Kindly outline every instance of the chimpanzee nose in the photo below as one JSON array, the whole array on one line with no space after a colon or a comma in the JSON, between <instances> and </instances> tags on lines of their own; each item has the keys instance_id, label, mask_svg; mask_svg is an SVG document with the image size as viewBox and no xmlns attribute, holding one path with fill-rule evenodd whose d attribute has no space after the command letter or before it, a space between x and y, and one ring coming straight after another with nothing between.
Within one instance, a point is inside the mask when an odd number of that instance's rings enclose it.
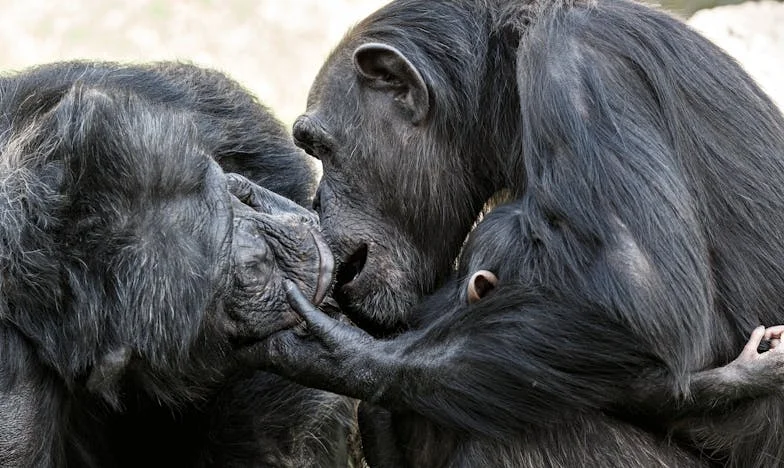
<instances>
[{"instance_id":1,"label":"chimpanzee nose","mask_svg":"<svg viewBox=\"0 0 784 468\"><path fill-rule=\"evenodd\" d=\"M292 136L295 144L309 154L312 154L312 136L310 132L308 119L309 119L307 115L300 115L295 121L292 128Z\"/></svg>"},{"instance_id":2,"label":"chimpanzee nose","mask_svg":"<svg viewBox=\"0 0 784 468\"><path fill-rule=\"evenodd\" d=\"M273 216L298 217L299 222L315 226L319 223L317 214L299 205L293 201L255 184L241 175L230 173L226 175L228 190L232 196L232 207L236 216L248 211Z\"/></svg>"},{"instance_id":3,"label":"chimpanzee nose","mask_svg":"<svg viewBox=\"0 0 784 468\"><path fill-rule=\"evenodd\" d=\"M310 155L320 160L330 154L334 146L332 138L327 131L319 119L315 116L307 114L303 114L295 120L292 130L292 136L295 144Z\"/></svg>"}]
</instances>

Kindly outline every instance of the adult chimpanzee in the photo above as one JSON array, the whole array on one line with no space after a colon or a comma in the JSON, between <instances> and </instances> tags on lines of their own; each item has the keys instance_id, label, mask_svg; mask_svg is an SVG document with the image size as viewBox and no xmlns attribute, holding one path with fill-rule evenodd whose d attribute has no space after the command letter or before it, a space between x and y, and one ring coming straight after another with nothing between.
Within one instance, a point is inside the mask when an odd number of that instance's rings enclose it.
<instances>
[{"instance_id":1,"label":"adult chimpanzee","mask_svg":"<svg viewBox=\"0 0 784 468\"><path fill-rule=\"evenodd\" d=\"M331 254L319 237L315 215L291 201L260 188L239 175L226 176L216 161L301 202L308 202L315 176L304 154L294 147L281 124L248 93L221 73L182 64L161 64L127 67L106 63L67 63L42 66L0 80L0 215L2 281L0 296L0 466L337 466L346 463L345 438L352 406L346 398L304 388L267 373L255 372L236 361L233 351L299 320L286 304L281 279L293 278L319 302L331 279Z\"/></svg>"},{"instance_id":2,"label":"adult chimpanzee","mask_svg":"<svg viewBox=\"0 0 784 468\"><path fill-rule=\"evenodd\" d=\"M730 362L755 325L784 323L784 190L784 118L733 59L676 19L646 6L628 1L395 0L358 24L330 56L312 87L307 113L294 124L295 140L324 164L317 205L328 240L342 265L337 296L352 320L378 336L406 328L414 302L441 283L483 205L493 196L519 199L525 214L520 227L531 244L521 260L531 273L529 287L545 298L554 291L551 319L529 326L521 291L508 290L507 304L519 299L519 321L481 333L477 351L456 347L438 362L466 379L447 383L462 390L459 399L445 389L432 395L426 417L449 427L491 437L514 437L522 432L543 442L536 453L549 460L616 456L614 466L623 465L639 442L628 424L658 432L670 416L648 413L642 401L630 401L636 389L664 383L673 402L687 400L691 372ZM732 408L723 437L696 444L704 457L731 465L764 466L784 462L783 406L777 394ZM590 429L590 419L574 434L570 421L598 412L626 421L608 432L620 433L616 447L575 445ZM497 372L467 372L458 354L507 348L508 368ZM609 353L596 329L627 338ZM460 327L443 330L446 339L459 344L467 331ZM627 355L627 366L606 376L620 355ZM370 400L384 389L373 387L359 395ZM302 373L298 378L318 386L318 380ZM534 455L521 465L537 465Z\"/></svg>"}]
</instances>

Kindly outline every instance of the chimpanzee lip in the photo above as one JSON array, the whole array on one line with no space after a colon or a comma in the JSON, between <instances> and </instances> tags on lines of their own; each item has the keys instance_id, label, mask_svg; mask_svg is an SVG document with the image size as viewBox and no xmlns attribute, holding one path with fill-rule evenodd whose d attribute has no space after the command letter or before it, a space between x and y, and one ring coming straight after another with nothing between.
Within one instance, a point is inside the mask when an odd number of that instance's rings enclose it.
<instances>
[{"instance_id":1,"label":"chimpanzee lip","mask_svg":"<svg viewBox=\"0 0 784 468\"><path fill-rule=\"evenodd\" d=\"M368 248L367 244L362 244L342 262L337 272L335 290L337 291L341 290L344 286L350 285L362 272L366 264L368 255Z\"/></svg>"},{"instance_id":2,"label":"chimpanzee lip","mask_svg":"<svg viewBox=\"0 0 784 468\"><path fill-rule=\"evenodd\" d=\"M358 280L363 273L368 260L368 244L362 244L341 263L337 270L335 287L332 295L343 313L347 317L356 325L377 338L385 336L390 332L384 326L367 316L357 306L351 295L356 293L355 289L359 288Z\"/></svg>"},{"instance_id":3,"label":"chimpanzee lip","mask_svg":"<svg viewBox=\"0 0 784 468\"><path fill-rule=\"evenodd\" d=\"M317 306L321 304L329 292L332 282L335 264L331 251L321 236L312 229L310 232L319 255L319 269L317 282L312 302Z\"/></svg>"}]
</instances>

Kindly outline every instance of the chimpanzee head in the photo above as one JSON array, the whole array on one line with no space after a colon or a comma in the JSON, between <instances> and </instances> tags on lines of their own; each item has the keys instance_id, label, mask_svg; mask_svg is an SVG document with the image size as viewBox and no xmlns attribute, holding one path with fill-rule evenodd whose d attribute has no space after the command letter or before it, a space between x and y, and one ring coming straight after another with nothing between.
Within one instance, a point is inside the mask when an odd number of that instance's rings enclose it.
<instances>
[{"instance_id":1,"label":"chimpanzee head","mask_svg":"<svg viewBox=\"0 0 784 468\"><path fill-rule=\"evenodd\" d=\"M21 115L4 144L2 166L2 314L36 346L43 360L68 382L77 383L82 379L97 392L110 393L120 376L135 377L162 399L180 400L230 366L230 349L262 339L273 332L295 325L299 320L286 301L281 282L287 278L296 281L316 303L323 299L332 276L332 256L318 232L315 214L236 175L227 176L203 147L189 112L152 102L123 90L76 85L62 95L30 97L41 100L35 115Z\"/></svg>"},{"instance_id":2,"label":"chimpanzee head","mask_svg":"<svg viewBox=\"0 0 784 468\"><path fill-rule=\"evenodd\" d=\"M360 23L341 42L323 66L312 87L306 112L294 122L293 133L297 145L322 161L323 176L314 205L321 215L322 228L340 264L335 295L350 318L365 328L394 328L423 293L431 291L451 268L465 236L486 201L501 187L498 174L505 171L494 158L505 150L497 146L510 131L491 127L492 119L483 122L480 108L501 95L482 95L488 38L477 34L475 25L460 23L461 15L450 13L458 2L427 2L426 8L410 0L399 0L389 4ZM453 18L448 27L437 24L440 17ZM503 112L506 107L498 106L488 112Z\"/></svg>"},{"instance_id":3,"label":"chimpanzee head","mask_svg":"<svg viewBox=\"0 0 784 468\"><path fill-rule=\"evenodd\" d=\"M537 241L530 238L527 213L519 199L496 206L472 229L465 242L458 261L456 276L461 285L460 300L463 304L474 304L495 290L500 285L514 285L519 289L526 290L537 283L537 275L542 273L531 267L533 257L536 249Z\"/></svg>"}]
</instances>

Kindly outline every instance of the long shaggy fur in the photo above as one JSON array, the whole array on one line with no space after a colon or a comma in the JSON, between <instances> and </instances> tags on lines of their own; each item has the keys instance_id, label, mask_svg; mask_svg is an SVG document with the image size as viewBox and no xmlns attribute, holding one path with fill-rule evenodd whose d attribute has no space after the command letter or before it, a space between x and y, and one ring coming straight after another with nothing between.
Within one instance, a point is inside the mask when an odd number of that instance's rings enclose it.
<instances>
[{"instance_id":1,"label":"long shaggy fur","mask_svg":"<svg viewBox=\"0 0 784 468\"><path fill-rule=\"evenodd\" d=\"M725 364L737 355L753 327L784 322L784 190L784 117L733 59L678 20L658 10L631 1L395 0L358 24L332 53L312 87L307 118L321 122L324 145L322 190L332 192L331 200L320 203L324 226L337 252L349 252L358 242L370 245L366 267L346 288L352 316L374 319L392 331L416 325L410 291L431 292L445 277L485 202L498 193L515 202L517 213L486 252L475 244L476 258L517 276L516 284L503 285L486 304L428 329L446 348L423 346L412 352L439 360L453 352L460 356L433 386L409 390L415 411L440 425L482 436L517 437L522 433L550 434L547 456L560 460L598 455L590 444L577 449L566 432L550 429L550 422L578 412L618 418L617 433L629 432L628 446L617 452L616 466L633 447L637 430L659 437L672 429L672 413L687 401L691 373ZM728 466L761 467L784 463L784 443L776 426L784 408L779 394L730 409L726 421L718 416L710 424L732 432L725 438L697 427L682 445L702 458ZM373 41L393 46L421 73L430 96L426 120L413 124L396 111L396 93L373 88L355 69L350 57L357 47ZM662 383L667 389L667 405L633 399L634 389ZM419 255L394 256L425 261L417 265L390 263L388 254L414 245ZM522 457L505 462L517 466L541 466ZM395 269L376 272L377 263ZM449 316L441 303L432 308Z\"/></svg>"},{"instance_id":2,"label":"long shaggy fur","mask_svg":"<svg viewBox=\"0 0 784 468\"><path fill-rule=\"evenodd\" d=\"M223 170L239 173L302 204L310 204L316 175L306 156L294 146L280 122L250 94L222 73L176 62L128 66L112 63L69 62L45 65L0 78L0 465L12 467L213 466L334 466L345 461L353 404L346 398L298 386L273 375L244 368L231 353L224 308L229 290L232 222Z\"/></svg>"}]
</instances>

